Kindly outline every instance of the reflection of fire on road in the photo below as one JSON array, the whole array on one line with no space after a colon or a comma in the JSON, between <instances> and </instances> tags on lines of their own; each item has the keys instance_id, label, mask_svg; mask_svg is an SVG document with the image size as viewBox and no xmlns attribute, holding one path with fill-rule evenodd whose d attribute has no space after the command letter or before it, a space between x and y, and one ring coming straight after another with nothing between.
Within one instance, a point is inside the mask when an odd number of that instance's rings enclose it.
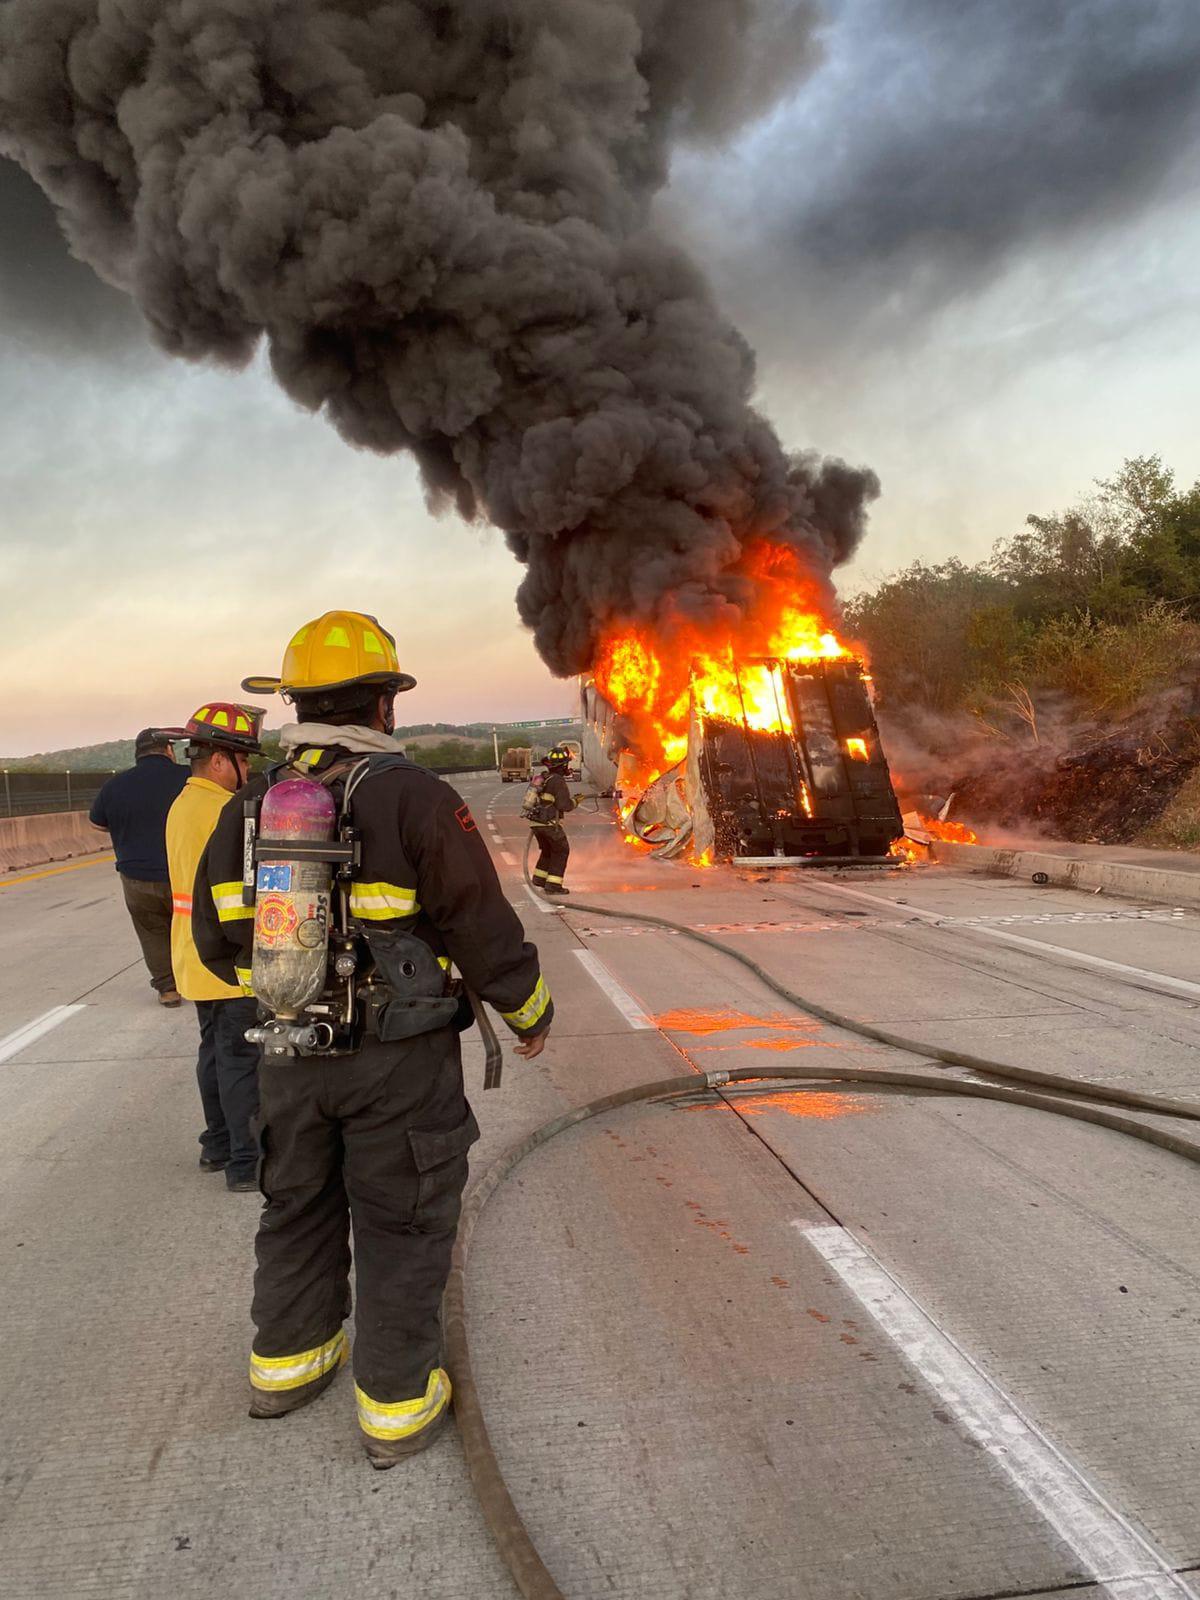
<instances>
[{"instance_id":1,"label":"reflection of fire on road","mask_svg":"<svg viewBox=\"0 0 1200 1600\"><path fill-rule=\"evenodd\" d=\"M788 550L764 543L753 551L749 565L756 585L753 606L732 625L680 622L667 638L635 627L613 629L600 650L593 678L583 685L584 763L596 788L613 792L624 833L667 857L688 851L696 862L770 857L794 860L884 859L903 828L873 714L864 665L836 636L821 616L820 596Z\"/></svg>"},{"instance_id":2,"label":"reflection of fire on road","mask_svg":"<svg viewBox=\"0 0 1200 1600\"><path fill-rule=\"evenodd\" d=\"M663 1031L702 1035L745 1029L766 1027L793 1030L813 1030L820 1026L815 1019L790 1017L785 1014L753 1015L730 1008L684 1008L661 1013L654 1017L655 1025Z\"/></svg>"},{"instance_id":3,"label":"reflection of fire on road","mask_svg":"<svg viewBox=\"0 0 1200 1600\"><path fill-rule=\"evenodd\" d=\"M773 1112L801 1118L827 1120L873 1112L879 1108L860 1097L836 1091L791 1090L744 1094L730 1094L728 1100L702 1102L679 1107L685 1113L725 1111L730 1104L742 1116L760 1116Z\"/></svg>"}]
</instances>

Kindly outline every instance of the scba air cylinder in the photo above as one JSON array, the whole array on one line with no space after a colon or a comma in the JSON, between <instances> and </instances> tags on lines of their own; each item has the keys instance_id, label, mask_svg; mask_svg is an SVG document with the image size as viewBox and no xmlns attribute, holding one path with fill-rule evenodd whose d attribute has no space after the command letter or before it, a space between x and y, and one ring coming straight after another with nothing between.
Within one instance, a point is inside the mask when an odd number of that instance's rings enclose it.
<instances>
[{"instance_id":1,"label":"scba air cylinder","mask_svg":"<svg viewBox=\"0 0 1200 1600\"><path fill-rule=\"evenodd\" d=\"M334 798L323 785L305 777L276 782L263 797L259 818L252 976L255 997L279 1019L293 1020L320 995L325 985L332 881L331 862L287 858L289 843L318 844L332 839L338 817ZM274 858L262 860L264 852Z\"/></svg>"}]
</instances>

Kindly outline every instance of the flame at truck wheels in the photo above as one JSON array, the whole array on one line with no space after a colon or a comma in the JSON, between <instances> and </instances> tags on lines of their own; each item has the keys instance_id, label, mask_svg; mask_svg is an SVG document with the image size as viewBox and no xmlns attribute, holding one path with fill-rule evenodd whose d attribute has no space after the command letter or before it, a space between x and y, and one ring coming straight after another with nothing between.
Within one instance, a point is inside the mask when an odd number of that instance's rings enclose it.
<instances>
[{"instance_id":1,"label":"flame at truck wheels","mask_svg":"<svg viewBox=\"0 0 1200 1600\"><path fill-rule=\"evenodd\" d=\"M686 845L697 861L775 857L805 861L886 860L892 842L903 834L903 822L875 721L862 663L847 654L836 660L796 661L766 657L732 663L733 702L727 692L711 710L704 677L693 678L686 756L637 793L627 793L622 783L620 722L591 681L583 687L584 766L596 789L616 789L618 809L628 832L663 855L677 855Z\"/></svg>"}]
</instances>

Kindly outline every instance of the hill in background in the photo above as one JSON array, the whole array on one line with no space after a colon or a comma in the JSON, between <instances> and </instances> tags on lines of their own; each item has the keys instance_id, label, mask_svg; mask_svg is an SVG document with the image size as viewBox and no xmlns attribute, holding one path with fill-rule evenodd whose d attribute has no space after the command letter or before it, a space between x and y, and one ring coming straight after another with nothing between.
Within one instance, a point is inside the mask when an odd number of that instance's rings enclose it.
<instances>
[{"instance_id":1,"label":"hill in background","mask_svg":"<svg viewBox=\"0 0 1200 1600\"><path fill-rule=\"evenodd\" d=\"M416 759L432 758L431 764L468 765L477 759L481 765L490 765L493 758L492 723L475 723L463 725L425 723L396 728L396 736L409 747ZM0 766L14 772L109 772L123 770L134 763L134 744L132 738L58 750L22 757L0 758ZM521 731L499 735L501 751L510 745L545 743L552 737L578 737L578 729L564 728ZM267 729L264 742L273 753L277 752L277 732Z\"/></svg>"},{"instance_id":2,"label":"hill in background","mask_svg":"<svg viewBox=\"0 0 1200 1600\"><path fill-rule=\"evenodd\" d=\"M132 739L128 739L66 749L23 757L0 758L0 764L11 771L84 772L123 770L134 762L134 744Z\"/></svg>"}]
</instances>

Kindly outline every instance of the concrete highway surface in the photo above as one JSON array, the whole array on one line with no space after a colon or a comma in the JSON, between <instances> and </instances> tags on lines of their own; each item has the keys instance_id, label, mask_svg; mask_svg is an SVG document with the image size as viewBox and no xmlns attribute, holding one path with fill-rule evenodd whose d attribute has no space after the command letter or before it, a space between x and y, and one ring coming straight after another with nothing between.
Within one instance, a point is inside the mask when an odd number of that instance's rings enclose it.
<instances>
[{"instance_id":1,"label":"concrete highway surface","mask_svg":"<svg viewBox=\"0 0 1200 1600\"><path fill-rule=\"evenodd\" d=\"M625 1108L572 1129L529 1157L488 1205L475 1236L467 1285L474 1363L501 1467L539 1550L568 1600L1002 1600L1196 1600L1200 1595L1200 1171L1179 1157L1112 1131L1026 1108L911 1089L700 1090L689 1100ZM245 1416L252 1239L259 1202L196 1170L195 1014L155 1005L109 861L0 878L0 1464L0 1593L18 1596L507 1599L516 1594L474 1500L456 1430L396 1471L375 1475L361 1454L347 1373L310 1409L267 1425ZM710 930L819 1003L934 1044L1200 1104L1200 913L928 868L830 873L703 870L633 855L601 814L578 811L568 886L619 917L548 906L523 886L520 790L488 776L462 782L508 892L541 954L558 1012L548 1049L530 1065L507 1053L503 1087L482 1092L482 1049L467 1036L468 1075L484 1138L473 1154L476 1174L514 1139L572 1105L639 1082L714 1069L790 1062L965 1075L791 1012L744 968L677 935L621 920L635 910Z\"/></svg>"}]
</instances>

